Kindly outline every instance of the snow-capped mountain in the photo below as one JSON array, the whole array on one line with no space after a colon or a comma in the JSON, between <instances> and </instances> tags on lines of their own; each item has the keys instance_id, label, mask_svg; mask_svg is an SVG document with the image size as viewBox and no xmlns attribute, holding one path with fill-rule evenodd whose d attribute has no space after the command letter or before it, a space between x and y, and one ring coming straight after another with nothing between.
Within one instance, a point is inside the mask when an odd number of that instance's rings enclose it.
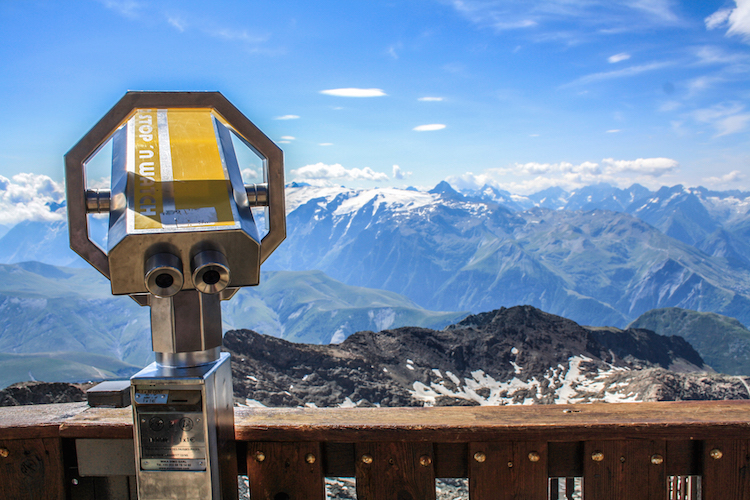
<instances>
[{"instance_id":1,"label":"snow-capped mountain","mask_svg":"<svg viewBox=\"0 0 750 500\"><path fill-rule=\"evenodd\" d=\"M299 186L288 188L288 239L265 264L267 269L299 270L318 269L347 284L389 290L407 296L421 306L432 310L468 310L476 312L525 303L585 324L622 326L649 309L671 307L717 312L750 323L750 266L728 257L742 255L746 247L741 234L736 231L725 237L702 240L711 255L692 245L668 235L657 227L665 218L664 213L648 207L665 206L672 216L671 228L692 220L686 211L687 203L674 205L655 203L656 197L629 202L644 191L639 185L617 193L608 188L612 197L590 195L592 200L619 200L620 206L630 203L642 217L651 217L651 224L624 211L576 210L538 207L517 211L477 193L459 193L443 182L429 192L388 189L361 190ZM565 195L558 190L536 197L538 202ZM559 202L571 203L571 197ZM735 213L734 221L743 219Z\"/></svg>"}]
</instances>

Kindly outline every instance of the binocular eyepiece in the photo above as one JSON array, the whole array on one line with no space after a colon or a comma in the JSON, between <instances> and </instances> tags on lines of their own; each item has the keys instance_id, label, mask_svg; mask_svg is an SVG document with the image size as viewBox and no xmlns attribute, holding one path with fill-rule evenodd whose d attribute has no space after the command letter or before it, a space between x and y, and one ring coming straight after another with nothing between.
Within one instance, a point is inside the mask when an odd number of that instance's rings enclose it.
<instances>
[{"instance_id":1,"label":"binocular eyepiece","mask_svg":"<svg viewBox=\"0 0 750 500\"><path fill-rule=\"evenodd\" d=\"M163 298L173 296L183 289L185 281L181 259L172 253L159 253L150 257L146 262L144 279L146 287L150 293L157 297ZM230 279L230 272L226 257L220 251L206 250L195 255L191 261L191 277L194 288L204 294L218 294L228 286Z\"/></svg>"}]
</instances>

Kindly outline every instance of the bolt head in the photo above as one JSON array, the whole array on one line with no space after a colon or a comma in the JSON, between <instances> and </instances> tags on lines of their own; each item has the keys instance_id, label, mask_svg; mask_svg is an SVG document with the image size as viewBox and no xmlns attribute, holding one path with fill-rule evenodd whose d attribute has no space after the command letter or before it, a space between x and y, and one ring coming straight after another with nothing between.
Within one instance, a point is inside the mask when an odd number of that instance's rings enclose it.
<instances>
[{"instance_id":1,"label":"bolt head","mask_svg":"<svg viewBox=\"0 0 750 500\"><path fill-rule=\"evenodd\" d=\"M266 458L265 453L261 451L257 451L255 454L255 460L258 462L263 462Z\"/></svg>"},{"instance_id":2,"label":"bolt head","mask_svg":"<svg viewBox=\"0 0 750 500\"><path fill-rule=\"evenodd\" d=\"M529 461L533 462L537 462L540 461L541 458L539 453L535 451L533 451L529 453L528 456Z\"/></svg>"},{"instance_id":3,"label":"bolt head","mask_svg":"<svg viewBox=\"0 0 750 500\"><path fill-rule=\"evenodd\" d=\"M664 459L662 455L658 454L655 454L651 456L651 463L657 465L661 465L664 461Z\"/></svg>"},{"instance_id":4,"label":"bolt head","mask_svg":"<svg viewBox=\"0 0 750 500\"><path fill-rule=\"evenodd\" d=\"M0 448L0 457L5 458L7 458L8 457L10 453L8 449L6 448Z\"/></svg>"},{"instance_id":5,"label":"bolt head","mask_svg":"<svg viewBox=\"0 0 750 500\"><path fill-rule=\"evenodd\" d=\"M723 457L723 453L720 449L716 448L710 451L710 455L712 458L717 460L722 458Z\"/></svg>"},{"instance_id":6,"label":"bolt head","mask_svg":"<svg viewBox=\"0 0 750 500\"><path fill-rule=\"evenodd\" d=\"M482 463L486 461L486 455L482 452L476 452L473 457L476 462Z\"/></svg>"},{"instance_id":7,"label":"bolt head","mask_svg":"<svg viewBox=\"0 0 750 500\"><path fill-rule=\"evenodd\" d=\"M432 463L432 459L430 456L424 455L422 456L421 456L419 461L420 465L426 467L431 465Z\"/></svg>"},{"instance_id":8,"label":"bolt head","mask_svg":"<svg viewBox=\"0 0 750 500\"><path fill-rule=\"evenodd\" d=\"M311 453L307 453L309 454L306 454L305 459L306 463L310 464L314 464L316 460L316 456Z\"/></svg>"},{"instance_id":9,"label":"bolt head","mask_svg":"<svg viewBox=\"0 0 750 500\"><path fill-rule=\"evenodd\" d=\"M600 462L604 460L604 454L600 451L596 451L592 453L591 457L593 461Z\"/></svg>"},{"instance_id":10,"label":"bolt head","mask_svg":"<svg viewBox=\"0 0 750 500\"><path fill-rule=\"evenodd\" d=\"M373 458L371 455L367 454L363 454L361 458L362 463L366 464L370 464L373 462Z\"/></svg>"}]
</instances>

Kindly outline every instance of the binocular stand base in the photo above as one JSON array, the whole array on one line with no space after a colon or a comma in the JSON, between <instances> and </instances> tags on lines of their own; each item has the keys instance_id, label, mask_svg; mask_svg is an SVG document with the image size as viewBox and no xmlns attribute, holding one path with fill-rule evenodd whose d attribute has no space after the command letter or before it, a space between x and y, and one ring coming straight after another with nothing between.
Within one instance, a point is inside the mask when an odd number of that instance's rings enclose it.
<instances>
[{"instance_id":1,"label":"binocular stand base","mask_svg":"<svg viewBox=\"0 0 750 500\"><path fill-rule=\"evenodd\" d=\"M155 362L145 368L131 378L131 397L133 408L138 496L140 500L190 499L237 500L237 468L234 441L234 422L232 380L229 353L221 353L217 360L199 366L183 367L165 366Z\"/></svg>"}]
</instances>

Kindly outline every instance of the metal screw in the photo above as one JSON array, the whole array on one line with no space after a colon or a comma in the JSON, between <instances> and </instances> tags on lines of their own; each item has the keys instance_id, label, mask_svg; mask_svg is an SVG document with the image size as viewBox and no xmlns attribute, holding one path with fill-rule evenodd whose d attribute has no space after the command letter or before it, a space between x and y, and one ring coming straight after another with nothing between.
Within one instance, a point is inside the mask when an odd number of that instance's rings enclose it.
<instances>
[{"instance_id":1,"label":"metal screw","mask_svg":"<svg viewBox=\"0 0 750 500\"><path fill-rule=\"evenodd\" d=\"M262 462L264 461L266 457L264 452L260 451L257 451L255 454L255 460L258 462Z\"/></svg>"},{"instance_id":2,"label":"metal screw","mask_svg":"<svg viewBox=\"0 0 750 500\"><path fill-rule=\"evenodd\" d=\"M660 454L655 454L651 456L651 462L652 464L659 465L663 463L664 459Z\"/></svg>"},{"instance_id":3,"label":"metal screw","mask_svg":"<svg viewBox=\"0 0 750 500\"><path fill-rule=\"evenodd\" d=\"M623 456L621 456L620 459L621 463L624 463L626 460L627 459Z\"/></svg>"},{"instance_id":4,"label":"metal screw","mask_svg":"<svg viewBox=\"0 0 750 500\"><path fill-rule=\"evenodd\" d=\"M533 451L528 454L528 459L532 462L538 462L540 459L541 458L538 452L534 451Z\"/></svg>"},{"instance_id":5,"label":"metal screw","mask_svg":"<svg viewBox=\"0 0 750 500\"><path fill-rule=\"evenodd\" d=\"M316 456L311 453L307 453L305 457L305 461L309 464L314 464L316 460Z\"/></svg>"},{"instance_id":6,"label":"metal screw","mask_svg":"<svg viewBox=\"0 0 750 500\"><path fill-rule=\"evenodd\" d=\"M422 466L426 467L432 464L432 459L430 456L424 455L422 457L421 455L419 462Z\"/></svg>"},{"instance_id":7,"label":"metal screw","mask_svg":"<svg viewBox=\"0 0 750 500\"><path fill-rule=\"evenodd\" d=\"M599 451L595 451L591 456L592 460L599 462L603 461L604 457L604 455L603 453Z\"/></svg>"},{"instance_id":8,"label":"metal screw","mask_svg":"<svg viewBox=\"0 0 750 500\"><path fill-rule=\"evenodd\" d=\"M74 486L77 486L79 483L78 479L74 478L75 479L71 479L73 480L71 481Z\"/></svg>"},{"instance_id":9,"label":"metal screw","mask_svg":"<svg viewBox=\"0 0 750 500\"><path fill-rule=\"evenodd\" d=\"M723 452L719 449L715 448L710 451L710 455L712 458L717 460L722 458L723 456Z\"/></svg>"},{"instance_id":10,"label":"metal screw","mask_svg":"<svg viewBox=\"0 0 750 500\"><path fill-rule=\"evenodd\" d=\"M511 461L510 460L507 464L509 468L512 468L513 466L513 462Z\"/></svg>"},{"instance_id":11,"label":"metal screw","mask_svg":"<svg viewBox=\"0 0 750 500\"><path fill-rule=\"evenodd\" d=\"M373 458L371 455L367 454L363 454L361 458L361 461L366 464L370 464L373 462Z\"/></svg>"},{"instance_id":12,"label":"metal screw","mask_svg":"<svg viewBox=\"0 0 750 500\"><path fill-rule=\"evenodd\" d=\"M7 458L8 457L10 453L8 449L6 448L0 448L0 457L5 458Z\"/></svg>"},{"instance_id":13,"label":"metal screw","mask_svg":"<svg viewBox=\"0 0 750 500\"><path fill-rule=\"evenodd\" d=\"M477 462L481 463L485 462L486 458L486 455L482 452L476 452L474 455L474 460Z\"/></svg>"}]
</instances>

